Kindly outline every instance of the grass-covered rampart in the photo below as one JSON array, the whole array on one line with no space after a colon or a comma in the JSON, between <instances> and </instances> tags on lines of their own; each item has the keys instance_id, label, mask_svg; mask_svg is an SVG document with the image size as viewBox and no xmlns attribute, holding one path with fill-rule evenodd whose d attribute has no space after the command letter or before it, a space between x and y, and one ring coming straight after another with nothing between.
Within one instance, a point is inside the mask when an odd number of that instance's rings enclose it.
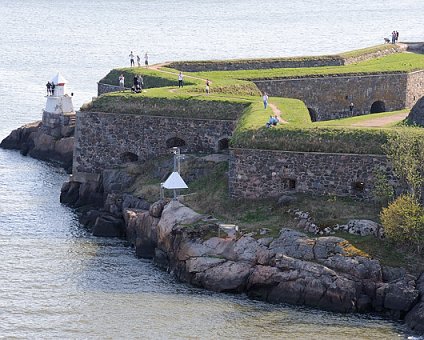
<instances>
[{"instance_id":1,"label":"grass-covered rampart","mask_svg":"<svg viewBox=\"0 0 424 340\"><path fill-rule=\"evenodd\" d=\"M239 100L219 100L215 99L207 100L202 100L201 98L185 97L150 97L139 94L132 93L128 92L114 92L103 95L89 103L84 105L80 110L85 111L103 112L116 113L161 116L170 116L190 118L199 118L223 120L236 120L241 116L245 109L249 104Z\"/></svg>"},{"instance_id":2,"label":"grass-covered rampart","mask_svg":"<svg viewBox=\"0 0 424 340\"><path fill-rule=\"evenodd\" d=\"M344 66L265 69L184 73L184 88L178 88L178 70L169 67L156 69L138 67L117 69L113 70L99 82L117 85L119 75L123 73L126 78L126 85L131 87L134 75L142 74L147 89L140 94L135 94L128 91L104 94L81 109L104 112L172 116L198 118L239 120L231 141L231 147L313 152L383 154L382 146L391 134L396 133L396 124L381 125L377 128L360 126L362 121L388 117L396 113L386 113L355 117L330 121L312 123L308 111L303 102L293 99L272 97L269 101L274 106L275 110L264 110L260 92L252 80L303 77L312 77L391 73L404 73L424 69L424 55L409 53L396 53ZM337 58L354 58L377 53L383 55L388 50L393 49L393 45L382 45L365 49L339 54ZM270 115L274 115L276 110L281 112L280 118L285 121L276 127L268 128L264 127ZM330 59L334 56L296 58L300 61L317 58ZM205 79L210 81L210 94L205 93ZM420 129L411 130L411 133L424 134Z\"/></svg>"}]
</instances>

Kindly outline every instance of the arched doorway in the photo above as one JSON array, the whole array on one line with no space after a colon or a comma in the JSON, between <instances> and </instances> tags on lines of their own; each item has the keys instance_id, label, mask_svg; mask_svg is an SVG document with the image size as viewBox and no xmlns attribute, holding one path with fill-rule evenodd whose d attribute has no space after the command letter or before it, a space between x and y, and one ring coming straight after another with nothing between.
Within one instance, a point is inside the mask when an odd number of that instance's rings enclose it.
<instances>
[{"instance_id":1,"label":"arched doorway","mask_svg":"<svg viewBox=\"0 0 424 340\"><path fill-rule=\"evenodd\" d=\"M178 147L182 147L186 145L186 143L183 139L176 137L171 137L173 138L169 138L166 142L166 146L167 148Z\"/></svg>"},{"instance_id":2,"label":"arched doorway","mask_svg":"<svg viewBox=\"0 0 424 340\"><path fill-rule=\"evenodd\" d=\"M217 145L218 152L220 151L227 150L229 147L229 139L227 138L223 138L218 141L218 147Z\"/></svg>"},{"instance_id":3,"label":"arched doorway","mask_svg":"<svg viewBox=\"0 0 424 340\"><path fill-rule=\"evenodd\" d=\"M385 103L382 101L375 101L371 106L370 113L377 113L386 112Z\"/></svg>"},{"instance_id":4,"label":"arched doorway","mask_svg":"<svg viewBox=\"0 0 424 340\"><path fill-rule=\"evenodd\" d=\"M121 153L120 159L123 163L134 162L138 161L139 158L138 155L135 154L131 152L126 152L122 154Z\"/></svg>"},{"instance_id":5,"label":"arched doorway","mask_svg":"<svg viewBox=\"0 0 424 340\"><path fill-rule=\"evenodd\" d=\"M309 114L312 122L316 122L317 120L317 111L311 108L308 108Z\"/></svg>"}]
</instances>

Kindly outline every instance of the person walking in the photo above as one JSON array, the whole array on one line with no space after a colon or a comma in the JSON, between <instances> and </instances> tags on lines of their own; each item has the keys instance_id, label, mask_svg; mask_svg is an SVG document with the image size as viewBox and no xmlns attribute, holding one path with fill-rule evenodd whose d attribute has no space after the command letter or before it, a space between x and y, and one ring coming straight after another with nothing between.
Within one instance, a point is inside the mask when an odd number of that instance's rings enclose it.
<instances>
[{"instance_id":1,"label":"person walking","mask_svg":"<svg viewBox=\"0 0 424 340\"><path fill-rule=\"evenodd\" d=\"M132 50L130 54L129 53L130 62L130 66L133 67L134 65L134 55Z\"/></svg>"},{"instance_id":2,"label":"person walking","mask_svg":"<svg viewBox=\"0 0 424 340\"><path fill-rule=\"evenodd\" d=\"M178 79L178 85L179 89L181 87L183 87L183 76L182 72L179 72Z\"/></svg>"},{"instance_id":3,"label":"person walking","mask_svg":"<svg viewBox=\"0 0 424 340\"><path fill-rule=\"evenodd\" d=\"M269 98L266 92L264 92L262 99L263 99L264 109L266 109L268 105L268 100Z\"/></svg>"},{"instance_id":4,"label":"person walking","mask_svg":"<svg viewBox=\"0 0 424 340\"><path fill-rule=\"evenodd\" d=\"M141 65L141 59L139 55L136 56L137 60L138 67L142 66Z\"/></svg>"},{"instance_id":5,"label":"person walking","mask_svg":"<svg viewBox=\"0 0 424 340\"><path fill-rule=\"evenodd\" d=\"M119 77L119 85L122 91L124 90L125 86L125 78L123 74L122 73Z\"/></svg>"},{"instance_id":6,"label":"person walking","mask_svg":"<svg viewBox=\"0 0 424 340\"><path fill-rule=\"evenodd\" d=\"M146 52L144 57L145 61L145 66L148 67L148 53Z\"/></svg>"}]
</instances>

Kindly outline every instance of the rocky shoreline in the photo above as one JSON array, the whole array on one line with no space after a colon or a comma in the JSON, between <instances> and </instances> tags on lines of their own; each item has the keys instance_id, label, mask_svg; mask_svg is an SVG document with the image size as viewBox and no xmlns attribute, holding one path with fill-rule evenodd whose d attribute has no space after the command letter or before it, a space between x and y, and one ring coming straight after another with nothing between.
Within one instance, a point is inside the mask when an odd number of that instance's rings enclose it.
<instances>
[{"instance_id":1,"label":"rocky shoreline","mask_svg":"<svg viewBox=\"0 0 424 340\"><path fill-rule=\"evenodd\" d=\"M74 142L74 137L75 123L73 119L70 119L69 125L59 127L55 129L49 128L40 121L32 122L14 130L5 138L0 142L0 148L6 149L19 150L22 155L28 155L33 158L56 163L63 167L70 174L72 170L72 166Z\"/></svg>"},{"instance_id":2,"label":"rocky shoreline","mask_svg":"<svg viewBox=\"0 0 424 340\"><path fill-rule=\"evenodd\" d=\"M404 269L382 266L378 261L360 255L350 243L342 238L332 236L310 237L303 233L292 229L282 228L278 237L268 237L252 233L244 234L234 230L230 231L223 229L214 217L199 214L177 201L161 200L151 205L141 198L128 194L102 192L106 199L103 207L90 210L84 209L80 221L91 228L95 236L125 237L135 250L136 257L151 259L156 265L172 274L179 280L194 286L218 292L245 293L251 298L274 303L285 303L308 306L341 313L361 313L376 312L396 320L403 320L415 332L424 334L424 273L417 277L407 273ZM78 190L72 182L63 184L61 201L78 205L101 193L100 185L90 193L89 186L80 184ZM82 193L84 197L79 197L75 192Z\"/></svg>"},{"instance_id":3,"label":"rocky shoreline","mask_svg":"<svg viewBox=\"0 0 424 340\"><path fill-rule=\"evenodd\" d=\"M332 236L311 237L299 231L282 228L278 237L267 237L251 233L245 234L235 231L221 230L220 224L212 217L199 214L177 201L159 201L151 205L143 199L124 192L133 179L120 170L104 170L100 182L79 182L72 179L62 186L61 202L79 209L81 223L91 228L95 236L126 238L134 249L137 257L151 259L159 267L169 272L182 282L217 292L246 293L250 298L263 300L272 303L287 303L312 307L341 313L359 313L376 312L397 320L403 320L415 333L424 334L424 273L417 277L409 274L403 269L382 266L378 261L362 256L344 239ZM38 159L57 162L70 171L72 166L73 124L59 131L48 130L41 122L35 122L15 130L0 144L3 148L20 150L21 153Z\"/></svg>"}]
</instances>

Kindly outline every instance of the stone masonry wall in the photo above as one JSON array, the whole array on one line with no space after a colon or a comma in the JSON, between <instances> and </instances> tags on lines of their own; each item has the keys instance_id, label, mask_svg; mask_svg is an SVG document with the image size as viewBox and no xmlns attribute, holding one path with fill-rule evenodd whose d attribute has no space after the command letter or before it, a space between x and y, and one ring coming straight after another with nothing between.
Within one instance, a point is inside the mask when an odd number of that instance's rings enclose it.
<instances>
[{"instance_id":1,"label":"stone masonry wall","mask_svg":"<svg viewBox=\"0 0 424 340\"><path fill-rule=\"evenodd\" d=\"M99 96L106 93L120 91L123 89L119 86L111 85L108 84L98 83L98 96Z\"/></svg>"},{"instance_id":2,"label":"stone masonry wall","mask_svg":"<svg viewBox=\"0 0 424 340\"><path fill-rule=\"evenodd\" d=\"M364 61L399 52L406 49L406 46L391 45L391 48L367 53L345 58L337 55L317 57L297 58L279 58L257 59L232 60L220 61L188 61L174 62L167 66L186 72L197 72L220 71L247 70L262 69L285 68L302 68L328 66L340 66Z\"/></svg>"},{"instance_id":3,"label":"stone masonry wall","mask_svg":"<svg viewBox=\"0 0 424 340\"><path fill-rule=\"evenodd\" d=\"M371 107L374 102L380 101L384 102L386 111L400 110L406 106L408 74L404 73L397 74L353 75L317 77L265 80L254 81L260 90L267 93L271 96L278 96L290 98L296 98L302 100L308 108L313 110L317 121L335 119L350 116L349 105L353 101L354 107L353 115L356 116L370 113Z\"/></svg>"},{"instance_id":4,"label":"stone masonry wall","mask_svg":"<svg viewBox=\"0 0 424 340\"><path fill-rule=\"evenodd\" d=\"M235 121L151 116L124 114L101 113L80 111L77 115L77 121L75 135L74 166L73 173L99 173L102 169L124 163L127 158L136 157L140 160L145 160L152 156L156 156L170 153L166 142L173 138L179 138L187 144L181 148L183 153L190 152L213 152L218 149L219 141L230 137L235 127Z\"/></svg>"},{"instance_id":5,"label":"stone masonry wall","mask_svg":"<svg viewBox=\"0 0 424 340\"><path fill-rule=\"evenodd\" d=\"M372 197L374 185L374 169L380 169L385 172L390 183L397 187L398 183L393 174L392 169L385 156L377 155L337 154L292 152L284 151L241 149L230 149L229 187L230 195L237 198L256 198L275 197L287 192L296 192L309 193L321 195L326 194L355 197L361 199L368 199Z\"/></svg>"},{"instance_id":6,"label":"stone masonry wall","mask_svg":"<svg viewBox=\"0 0 424 340\"><path fill-rule=\"evenodd\" d=\"M186 72L198 72L221 71L247 70L281 68L298 68L309 67L332 66L338 66L343 65L343 59L339 57L331 57L327 58L303 59L263 59L216 61L202 61L174 62L169 65L169 67Z\"/></svg>"},{"instance_id":7,"label":"stone masonry wall","mask_svg":"<svg viewBox=\"0 0 424 340\"><path fill-rule=\"evenodd\" d=\"M420 98L424 96L424 71L416 71L418 72L413 72L409 74L408 73L407 92L406 104L405 106L409 108L412 108Z\"/></svg>"}]
</instances>

